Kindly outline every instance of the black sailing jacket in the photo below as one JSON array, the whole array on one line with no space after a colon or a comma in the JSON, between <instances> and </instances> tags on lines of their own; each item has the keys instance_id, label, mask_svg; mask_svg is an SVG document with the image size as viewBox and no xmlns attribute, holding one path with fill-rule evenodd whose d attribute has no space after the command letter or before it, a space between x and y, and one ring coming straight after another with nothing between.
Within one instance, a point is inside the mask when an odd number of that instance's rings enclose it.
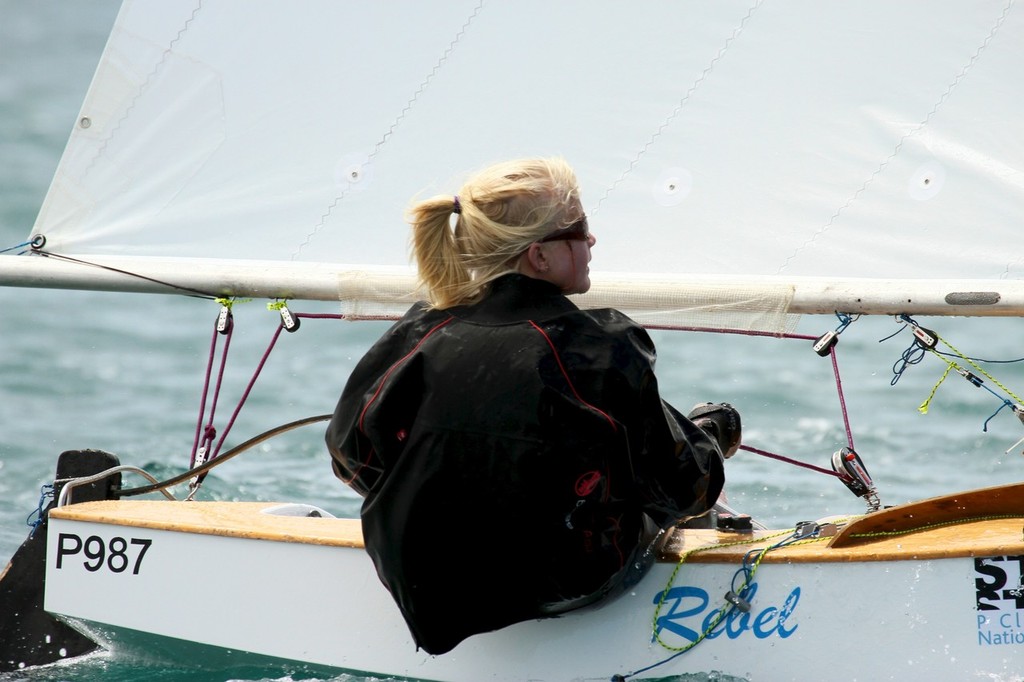
<instances>
[{"instance_id":1,"label":"black sailing jacket","mask_svg":"<svg viewBox=\"0 0 1024 682\"><path fill-rule=\"evenodd\" d=\"M336 474L363 496L362 523L366 546L379 575L396 600L418 646L432 654L446 653L468 636L587 605L635 584L655 559L651 544L659 531L711 508L723 485L722 456L715 442L660 398L653 370L656 352L647 333L623 314L610 309L581 311L547 282L510 274L494 282L487 298L474 305L434 311L417 304L370 349L350 376L325 437Z\"/></svg>"}]
</instances>

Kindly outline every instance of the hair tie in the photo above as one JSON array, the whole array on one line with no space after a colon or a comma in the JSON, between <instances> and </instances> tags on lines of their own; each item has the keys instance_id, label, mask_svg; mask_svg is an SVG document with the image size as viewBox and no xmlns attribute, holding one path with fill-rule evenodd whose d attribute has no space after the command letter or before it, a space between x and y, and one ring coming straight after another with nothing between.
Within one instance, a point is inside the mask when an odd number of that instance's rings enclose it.
<instances>
[{"instance_id":1,"label":"hair tie","mask_svg":"<svg viewBox=\"0 0 1024 682\"><path fill-rule=\"evenodd\" d=\"M453 214L461 214L462 210L460 202L458 195L454 195L453 200Z\"/></svg>"}]
</instances>

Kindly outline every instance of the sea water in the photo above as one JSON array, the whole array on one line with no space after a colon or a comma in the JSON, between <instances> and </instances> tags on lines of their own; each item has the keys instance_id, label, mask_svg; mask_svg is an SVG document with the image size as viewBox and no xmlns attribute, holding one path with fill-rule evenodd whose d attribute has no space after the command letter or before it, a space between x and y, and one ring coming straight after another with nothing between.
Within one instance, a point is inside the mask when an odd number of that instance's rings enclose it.
<instances>
[{"instance_id":1,"label":"sea water","mask_svg":"<svg viewBox=\"0 0 1024 682\"><path fill-rule=\"evenodd\" d=\"M837 354L846 412L842 408L831 361L813 354L809 341L654 331L659 351L658 375L663 397L684 411L699 400L730 401L742 411L746 444L828 469L832 453L848 443L846 423L886 505L972 488L1021 480L1024 466L1019 440L1024 428L999 398L954 376L938 387L926 416L917 409L934 389L946 365L930 356L908 367L894 387L893 380L911 336L890 318L866 318L855 322L842 334ZM205 301L174 297L0 288L0 563L6 562L28 534L27 520L39 504L41 487L52 479L57 455L66 449L105 449L163 479L188 466L217 305ZM118 7L113 0L82 2L0 0L0 249L19 243L28 235ZM227 438L227 448L281 423L331 412L349 370L387 324L305 320L298 333L282 335ZM359 498L331 476L320 424L266 442L214 470L200 492L202 499L299 501L318 505L339 516L358 516ZM727 463L729 503L769 525L789 527L802 520L862 512L866 505L833 477L743 451ZM120 657L115 652L1 677L7 680L222 680L226 673L197 674L192 667ZM236 306L236 330L218 409L218 428L223 429L271 339L278 319L259 302ZM1023 357L1020 320L921 319L966 353L993 361ZM1020 362L982 365L1015 396L1024 390L1024 366ZM249 680L310 678L303 670L253 669L231 671L230 679ZM836 318L803 318L799 331L816 336L838 326ZM295 304L296 312L331 312L327 304ZM341 674L334 682L378 680ZM720 679L707 670L687 679ZM183 575L178 589L186 596L190 577ZM595 248L593 268L600 269L600 246Z\"/></svg>"}]
</instances>

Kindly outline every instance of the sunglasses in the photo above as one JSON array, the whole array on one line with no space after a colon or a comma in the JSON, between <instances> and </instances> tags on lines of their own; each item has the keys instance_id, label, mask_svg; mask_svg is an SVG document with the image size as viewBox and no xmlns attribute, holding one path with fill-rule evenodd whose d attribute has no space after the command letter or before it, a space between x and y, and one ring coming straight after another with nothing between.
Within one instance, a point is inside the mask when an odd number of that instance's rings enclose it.
<instances>
[{"instance_id":1,"label":"sunglasses","mask_svg":"<svg viewBox=\"0 0 1024 682\"><path fill-rule=\"evenodd\" d=\"M586 216L584 216L564 229L558 229L546 236L538 240L537 243L543 243L564 240L585 241L589 240L590 235Z\"/></svg>"}]
</instances>

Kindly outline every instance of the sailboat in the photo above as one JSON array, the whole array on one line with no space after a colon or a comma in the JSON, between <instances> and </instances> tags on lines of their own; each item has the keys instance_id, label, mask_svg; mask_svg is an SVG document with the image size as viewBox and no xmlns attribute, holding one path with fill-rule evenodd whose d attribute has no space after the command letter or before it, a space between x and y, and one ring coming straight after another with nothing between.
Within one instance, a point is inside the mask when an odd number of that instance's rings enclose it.
<instances>
[{"instance_id":1,"label":"sailboat","mask_svg":"<svg viewBox=\"0 0 1024 682\"><path fill-rule=\"evenodd\" d=\"M949 2L776 3L754 0L709 3L517 2L376 3L125 0L22 255L0 257L0 285L207 297L227 333L234 300L265 299L287 332L298 328L302 301L337 301L346 321L395 319L418 299L402 213L412 197L452 191L468 171L511 157L561 155L575 166L601 254L580 307L616 307L651 329L797 338L833 364L840 338L860 315L893 316L913 335L911 354L937 353L945 342L919 316L1018 317L1024 314L1024 253L1018 238L1024 198L1024 124L1019 74L1024 72L1024 13L1013 0ZM675 531L654 568L631 592L600 607L471 637L443 657L418 652L364 550L358 522L301 501L223 502L203 500L202 477L252 442L227 450L201 439L179 475L163 482L107 453L81 450L60 457L54 503L0 580L0 589L44 572L38 613L3 614L25 647L5 657L6 670L41 664L100 647L169 652L180 660L283 661L336 670L436 681L659 679L701 670L750 679L1018 679L1024 664L1024 485L1012 482L885 507L850 437L832 456L828 473L864 501L859 514L823 517L808 499L806 524L772 530L723 503L709 515ZM977 385L993 383L972 358L950 352L948 369ZM820 334L796 334L800 315L824 315ZM1024 411L1011 394L1003 416L1012 420ZM877 641L893 630L909 634L896 645ZM854 655L853 664L835 665L836 647ZM178 590L181 575L202 576Z\"/></svg>"}]
</instances>

